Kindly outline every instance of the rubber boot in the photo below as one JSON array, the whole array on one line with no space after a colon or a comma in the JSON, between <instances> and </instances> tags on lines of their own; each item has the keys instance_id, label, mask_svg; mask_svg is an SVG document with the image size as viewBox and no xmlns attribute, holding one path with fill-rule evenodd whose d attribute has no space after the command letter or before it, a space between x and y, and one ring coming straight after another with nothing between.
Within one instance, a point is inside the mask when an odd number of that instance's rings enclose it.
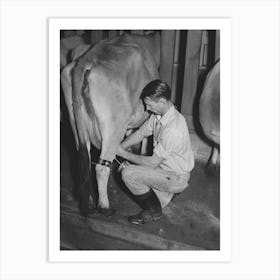
<instances>
[{"instance_id":1,"label":"rubber boot","mask_svg":"<svg viewBox=\"0 0 280 280\"><path fill-rule=\"evenodd\" d=\"M153 221L157 221L162 215L162 209L161 204L157 196L151 188L148 192L141 195L135 195L136 200L143 210L137 214L128 217L128 221L134 224L143 224L147 222Z\"/></svg>"}]
</instances>

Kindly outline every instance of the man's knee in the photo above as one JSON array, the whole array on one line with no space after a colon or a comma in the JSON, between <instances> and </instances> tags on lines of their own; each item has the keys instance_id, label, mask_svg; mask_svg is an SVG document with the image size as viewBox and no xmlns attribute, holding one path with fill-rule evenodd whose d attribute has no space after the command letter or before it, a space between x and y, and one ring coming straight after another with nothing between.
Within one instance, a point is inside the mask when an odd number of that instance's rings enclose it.
<instances>
[{"instance_id":1,"label":"man's knee","mask_svg":"<svg viewBox=\"0 0 280 280\"><path fill-rule=\"evenodd\" d=\"M137 166L130 164L132 165L127 165L122 171L121 176L122 174L122 180L125 182L129 180L130 180L136 176L134 176L135 174L135 167Z\"/></svg>"}]
</instances>

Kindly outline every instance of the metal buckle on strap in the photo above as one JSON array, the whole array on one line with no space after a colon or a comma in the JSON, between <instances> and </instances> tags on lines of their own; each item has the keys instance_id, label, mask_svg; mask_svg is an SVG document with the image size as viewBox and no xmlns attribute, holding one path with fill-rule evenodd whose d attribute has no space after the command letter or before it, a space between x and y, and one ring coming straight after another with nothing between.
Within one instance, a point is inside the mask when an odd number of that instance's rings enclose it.
<instances>
[{"instance_id":1,"label":"metal buckle on strap","mask_svg":"<svg viewBox=\"0 0 280 280\"><path fill-rule=\"evenodd\" d=\"M104 160L100 158L97 164L103 165L107 167L111 168L113 164L113 162L105 160Z\"/></svg>"}]
</instances>

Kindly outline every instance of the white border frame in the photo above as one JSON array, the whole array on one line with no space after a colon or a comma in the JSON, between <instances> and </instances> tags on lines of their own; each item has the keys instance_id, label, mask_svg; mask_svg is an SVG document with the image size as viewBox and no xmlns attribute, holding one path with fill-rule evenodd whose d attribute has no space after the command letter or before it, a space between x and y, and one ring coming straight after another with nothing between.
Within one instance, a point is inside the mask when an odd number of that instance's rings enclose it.
<instances>
[{"instance_id":1,"label":"white border frame","mask_svg":"<svg viewBox=\"0 0 280 280\"><path fill-rule=\"evenodd\" d=\"M217 262L227 262L231 260L231 125L231 82L231 22L229 18L209 19L164 18L115 18L73 19L51 18L49 21L49 260L53 262L112 262L116 260L126 262L153 262L157 259L157 262L200 262L204 261ZM220 39L221 75L221 90L222 94L221 103L221 189L220 196L221 244L220 251L147 251L115 251L60 251L60 203L59 199L60 181L59 167L60 163L59 130L59 101L60 79L59 66L60 53L59 34L60 30L67 29L73 30L78 29L113 29L118 30L127 29L127 25L131 29L199 29L203 30L210 29L219 29L221 33Z\"/></svg>"}]
</instances>

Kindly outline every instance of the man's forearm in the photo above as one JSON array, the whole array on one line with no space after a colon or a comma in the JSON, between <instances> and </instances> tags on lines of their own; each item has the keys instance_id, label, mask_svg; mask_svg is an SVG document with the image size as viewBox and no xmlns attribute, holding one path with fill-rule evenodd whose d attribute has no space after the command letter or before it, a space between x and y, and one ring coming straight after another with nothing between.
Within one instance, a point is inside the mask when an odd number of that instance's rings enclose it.
<instances>
[{"instance_id":1,"label":"man's forearm","mask_svg":"<svg viewBox=\"0 0 280 280\"><path fill-rule=\"evenodd\" d=\"M140 165L148 166L154 168L156 168L159 164L159 162L157 161L155 161L154 157L150 156L135 155L135 154L126 151L125 150L121 156L126 159L133 163Z\"/></svg>"},{"instance_id":2,"label":"man's forearm","mask_svg":"<svg viewBox=\"0 0 280 280\"><path fill-rule=\"evenodd\" d=\"M141 142L144 138L142 134L139 133L139 130L136 131L125 139L121 144L121 146L125 149L126 149Z\"/></svg>"}]
</instances>

